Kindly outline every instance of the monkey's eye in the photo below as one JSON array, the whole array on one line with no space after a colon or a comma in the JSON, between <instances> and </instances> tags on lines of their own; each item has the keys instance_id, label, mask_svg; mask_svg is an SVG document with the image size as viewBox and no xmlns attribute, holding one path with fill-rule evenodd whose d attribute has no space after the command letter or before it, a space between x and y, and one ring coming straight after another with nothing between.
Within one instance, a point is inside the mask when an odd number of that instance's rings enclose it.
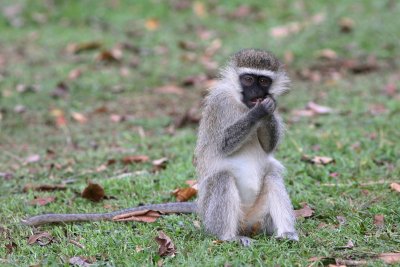
<instances>
[{"instance_id":1,"label":"monkey's eye","mask_svg":"<svg viewBox=\"0 0 400 267\"><path fill-rule=\"evenodd\" d=\"M262 87L266 87L270 86L270 85L272 81L269 77L260 77L259 79L259 83Z\"/></svg>"},{"instance_id":2,"label":"monkey's eye","mask_svg":"<svg viewBox=\"0 0 400 267\"><path fill-rule=\"evenodd\" d=\"M254 81L254 78L252 76L248 75L245 75L241 77L241 83L245 86L249 86L253 85Z\"/></svg>"}]
</instances>

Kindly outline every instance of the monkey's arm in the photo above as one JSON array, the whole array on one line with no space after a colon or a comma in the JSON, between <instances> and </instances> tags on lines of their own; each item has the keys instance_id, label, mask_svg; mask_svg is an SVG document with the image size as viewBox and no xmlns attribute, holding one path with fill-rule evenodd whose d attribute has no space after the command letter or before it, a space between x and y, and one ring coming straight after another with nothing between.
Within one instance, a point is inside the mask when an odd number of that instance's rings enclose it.
<instances>
[{"instance_id":1,"label":"monkey's arm","mask_svg":"<svg viewBox=\"0 0 400 267\"><path fill-rule=\"evenodd\" d=\"M259 110L255 108L253 108L243 116L231 125L226 128L223 133L223 137L221 145L221 150L224 154L229 155L233 153L238 150L247 139L252 131L255 130L257 124L260 119Z\"/></svg>"},{"instance_id":2,"label":"monkey's arm","mask_svg":"<svg viewBox=\"0 0 400 267\"><path fill-rule=\"evenodd\" d=\"M258 138L262 147L266 153L270 153L274 151L276 148L279 142L282 135L282 124L281 119L278 115L274 114L273 115L268 117L263 120L262 124L257 131Z\"/></svg>"},{"instance_id":3,"label":"monkey's arm","mask_svg":"<svg viewBox=\"0 0 400 267\"><path fill-rule=\"evenodd\" d=\"M81 221L95 221L106 220L111 221L115 216L127 213L139 211L148 210L158 211L164 213L193 213L197 211L197 206L195 202L177 202L173 203L154 204L141 206L116 211L107 213L75 214L46 214L34 216L22 221L22 223L26 225L35 226L50 223L68 222Z\"/></svg>"}]
</instances>

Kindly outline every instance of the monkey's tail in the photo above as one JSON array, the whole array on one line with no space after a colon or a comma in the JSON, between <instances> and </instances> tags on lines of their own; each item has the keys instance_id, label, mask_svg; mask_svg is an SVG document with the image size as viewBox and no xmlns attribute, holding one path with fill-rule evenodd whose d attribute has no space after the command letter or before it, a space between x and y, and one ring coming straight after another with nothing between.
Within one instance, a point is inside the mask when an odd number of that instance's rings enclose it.
<instances>
[{"instance_id":1,"label":"monkey's tail","mask_svg":"<svg viewBox=\"0 0 400 267\"><path fill-rule=\"evenodd\" d=\"M24 225L35 226L50 223L67 222L90 221L95 221L106 220L111 221L113 217L126 213L139 211L148 210L158 211L162 213L195 213L197 208L196 202L170 202L172 203L155 204L145 205L132 208L129 208L107 213L98 213L76 214L46 214L34 216L21 221Z\"/></svg>"}]
</instances>

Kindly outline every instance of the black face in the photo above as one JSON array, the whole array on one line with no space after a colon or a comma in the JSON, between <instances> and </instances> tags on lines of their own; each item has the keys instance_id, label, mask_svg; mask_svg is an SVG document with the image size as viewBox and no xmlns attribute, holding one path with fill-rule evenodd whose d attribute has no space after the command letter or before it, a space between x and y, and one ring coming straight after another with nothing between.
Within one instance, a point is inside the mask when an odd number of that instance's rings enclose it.
<instances>
[{"instance_id":1,"label":"black face","mask_svg":"<svg viewBox=\"0 0 400 267\"><path fill-rule=\"evenodd\" d=\"M242 74L239 78L240 83L243 90L242 92L243 98L243 102L247 107L251 108L255 106L257 102L260 102L266 98L269 94L269 89L272 83L272 79L267 76L261 76L253 74Z\"/></svg>"}]
</instances>

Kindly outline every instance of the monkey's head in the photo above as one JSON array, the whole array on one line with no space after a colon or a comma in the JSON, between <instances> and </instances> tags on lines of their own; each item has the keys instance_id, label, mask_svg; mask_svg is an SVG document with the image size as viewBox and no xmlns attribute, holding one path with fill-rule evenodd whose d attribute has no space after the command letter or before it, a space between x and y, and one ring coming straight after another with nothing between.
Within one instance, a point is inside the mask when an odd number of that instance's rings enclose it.
<instances>
[{"instance_id":1,"label":"monkey's head","mask_svg":"<svg viewBox=\"0 0 400 267\"><path fill-rule=\"evenodd\" d=\"M289 79L286 72L283 68L283 64L271 53L266 51L255 49L243 49L233 55L230 60L228 65L222 73L223 80L227 79L230 83L230 86L235 88L233 89L240 94L235 94L239 101L246 105L248 108L252 108L257 102L269 97L275 98L280 95L288 91Z\"/></svg>"}]
</instances>

